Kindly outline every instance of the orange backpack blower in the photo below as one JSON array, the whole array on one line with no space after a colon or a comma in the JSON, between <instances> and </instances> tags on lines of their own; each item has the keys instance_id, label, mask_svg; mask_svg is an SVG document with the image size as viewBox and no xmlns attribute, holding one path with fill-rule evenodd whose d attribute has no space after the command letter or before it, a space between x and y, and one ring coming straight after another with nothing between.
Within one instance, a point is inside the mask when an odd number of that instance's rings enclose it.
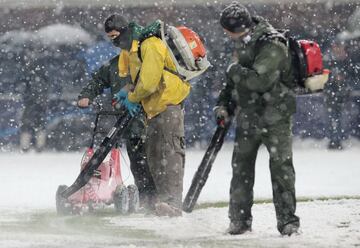
<instances>
[{"instance_id":1,"label":"orange backpack blower","mask_svg":"<svg viewBox=\"0 0 360 248\"><path fill-rule=\"evenodd\" d=\"M172 26L168 26L166 35L164 31L164 26L162 22L161 29L161 35L162 39L167 46L174 63L176 67L178 73L183 76L186 81L196 77L200 75L207 70L210 65L209 61L207 60L206 49L198 34L192 30L184 26L176 27Z\"/></svg>"}]
</instances>

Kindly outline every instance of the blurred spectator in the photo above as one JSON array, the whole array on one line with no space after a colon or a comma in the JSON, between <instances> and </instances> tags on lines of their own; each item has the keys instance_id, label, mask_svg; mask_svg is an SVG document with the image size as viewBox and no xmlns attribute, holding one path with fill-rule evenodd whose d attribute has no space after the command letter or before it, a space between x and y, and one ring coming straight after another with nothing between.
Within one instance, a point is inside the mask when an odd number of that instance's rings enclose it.
<instances>
[{"instance_id":1,"label":"blurred spectator","mask_svg":"<svg viewBox=\"0 0 360 248\"><path fill-rule=\"evenodd\" d=\"M66 119L66 112L67 105L71 105L71 101L76 100L77 95L75 90L83 87L81 83L85 75L85 69L84 62L77 55L81 49L92 43L92 37L84 30L79 27L65 24L54 24L43 27L34 33L33 40L27 41L24 46L22 58L22 69L26 72L24 80L26 85L23 95L24 113L23 111L20 139L20 146L23 151L28 151L32 146L38 151L42 151L46 146L48 134L53 137L54 129L51 134L47 129L48 121L54 118L54 113L48 110L54 105L60 108L62 118ZM57 141L59 145L64 139L67 144L63 144L62 149L66 148L73 142L68 139L73 139L69 133L66 126L61 125L62 121L59 120L60 125L56 125L56 129L60 129L60 136ZM75 134L80 137L80 133Z\"/></svg>"},{"instance_id":2,"label":"blurred spectator","mask_svg":"<svg viewBox=\"0 0 360 248\"><path fill-rule=\"evenodd\" d=\"M325 97L329 119L329 136L330 140L328 146L329 149L342 149L342 141L344 137L344 128L342 124L342 115L344 108L344 104L348 96L349 91L347 85L345 66L347 59L347 54L344 45L339 42L334 42L331 46L330 53L331 51L329 65L332 71L330 79L325 88Z\"/></svg>"},{"instance_id":3,"label":"blurred spectator","mask_svg":"<svg viewBox=\"0 0 360 248\"><path fill-rule=\"evenodd\" d=\"M330 141L328 147L330 149L343 149L342 141L345 137L345 132L348 127L344 126L346 119L344 114L349 115L345 110L345 104L350 103L352 109L356 110L355 116L350 124L350 134L360 137L359 134L359 98L360 100L359 94L360 86L359 82L360 64L360 55L359 51L360 45L360 8L357 8L349 18L346 26L346 30L338 34L335 40L331 45L330 66L332 70L332 75L325 92L326 96L327 109L329 113L329 133Z\"/></svg>"},{"instance_id":4,"label":"blurred spectator","mask_svg":"<svg viewBox=\"0 0 360 248\"><path fill-rule=\"evenodd\" d=\"M349 115L352 115L350 125L351 129L350 131L350 135L360 138L360 7L358 7L349 18L348 21L346 30L341 33L337 36L338 40L344 43L346 54L347 52L347 63L345 68L348 84L351 91L349 95L349 99L351 100L350 105L351 110Z\"/></svg>"},{"instance_id":5,"label":"blurred spectator","mask_svg":"<svg viewBox=\"0 0 360 248\"><path fill-rule=\"evenodd\" d=\"M21 59L22 64L22 68L25 72L23 81L24 81L26 85L23 96L24 111L22 117L22 124L20 130L20 146L23 151L28 151L33 145L37 151L40 152L46 147L46 111L48 104L48 90L49 86L47 74L45 70L47 61L44 61L44 57L40 55L42 51L38 44L33 41L26 41Z\"/></svg>"}]
</instances>

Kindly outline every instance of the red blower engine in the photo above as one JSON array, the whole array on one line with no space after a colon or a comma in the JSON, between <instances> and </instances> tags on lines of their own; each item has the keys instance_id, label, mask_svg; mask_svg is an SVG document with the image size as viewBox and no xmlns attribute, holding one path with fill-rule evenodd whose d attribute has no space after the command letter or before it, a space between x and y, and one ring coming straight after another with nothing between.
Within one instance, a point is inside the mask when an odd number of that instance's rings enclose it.
<instances>
[{"instance_id":1,"label":"red blower engine","mask_svg":"<svg viewBox=\"0 0 360 248\"><path fill-rule=\"evenodd\" d=\"M312 92L317 91L323 89L325 84L328 80L330 71L323 68L323 58L321 50L319 46L316 42L307 40L298 40L290 38L289 43L291 49L293 53L293 59L295 63L296 73L298 84L302 87L310 89Z\"/></svg>"}]
</instances>

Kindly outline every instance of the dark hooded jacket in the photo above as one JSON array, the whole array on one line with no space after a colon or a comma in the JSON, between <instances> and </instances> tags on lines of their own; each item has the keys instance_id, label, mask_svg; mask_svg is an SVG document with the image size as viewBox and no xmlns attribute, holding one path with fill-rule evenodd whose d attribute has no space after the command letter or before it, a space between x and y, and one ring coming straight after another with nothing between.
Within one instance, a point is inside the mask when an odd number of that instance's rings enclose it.
<instances>
[{"instance_id":1,"label":"dark hooded jacket","mask_svg":"<svg viewBox=\"0 0 360 248\"><path fill-rule=\"evenodd\" d=\"M224 89L221 91L217 105L226 107L230 114L235 114L235 111L239 113L238 119L243 126L247 123L254 123L261 127L274 124L281 120L290 116L296 111L295 92L294 94L295 83L292 70L292 62L288 47L286 43L286 39L266 21L258 16L252 19L256 24L252 30L250 37L235 42L235 51L234 55L235 61L227 70L227 80Z\"/></svg>"}]
</instances>

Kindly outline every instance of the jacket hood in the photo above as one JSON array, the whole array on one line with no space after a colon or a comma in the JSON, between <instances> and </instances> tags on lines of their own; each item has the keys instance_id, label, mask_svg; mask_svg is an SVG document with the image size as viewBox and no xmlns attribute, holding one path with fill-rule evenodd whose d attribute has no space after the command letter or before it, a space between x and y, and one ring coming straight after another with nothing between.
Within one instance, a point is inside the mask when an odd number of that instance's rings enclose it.
<instances>
[{"instance_id":1,"label":"jacket hood","mask_svg":"<svg viewBox=\"0 0 360 248\"><path fill-rule=\"evenodd\" d=\"M268 33L270 33L276 31L271 25L268 21L263 18L259 16L254 16L253 19L253 21L255 24L254 28L251 35L251 40L255 41L260 38L263 34Z\"/></svg>"},{"instance_id":2,"label":"jacket hood","mask_svg":"<svg viewBox=\"0 0 360 248\"><path fill-rule=\"evenodd\" d=\"M132 33L132 39L135 40L140 41L140 42L152 36L160 36L161 24L160 20L156 20L156 21L152 23L145 27L142 26L134 22L129 23L129 27Z\"/></svg>"}]
</instances>

